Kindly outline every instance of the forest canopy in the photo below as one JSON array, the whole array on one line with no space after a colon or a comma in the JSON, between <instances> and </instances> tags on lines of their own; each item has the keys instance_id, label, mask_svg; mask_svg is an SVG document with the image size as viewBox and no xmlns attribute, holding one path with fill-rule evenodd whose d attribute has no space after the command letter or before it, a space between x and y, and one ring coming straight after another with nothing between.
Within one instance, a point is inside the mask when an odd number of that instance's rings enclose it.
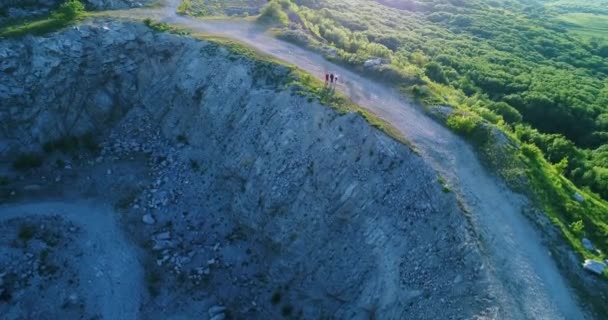
<instances>
[{"instance_id":1,"label":"forest canopy","mask_svg":"<svg viewBox=\"0 0 608 320\"><path fill-rule=\"evenodd\" d=\"M523 142L536 144L550 162L567 164L563 173L574 182L608 199L608 38L608 0L595 0L582 2L563 0L530 1L520 0L380 0L374 1L352 0L293 0L308 33L338 49L338 58L349 64L360 65L367 59L379 57L391 62L383 69L397 85L411 86L408 91L418 95L441 87L441 95L454 95L488 121L505 123Z\"/></svg>"}]
</instances>

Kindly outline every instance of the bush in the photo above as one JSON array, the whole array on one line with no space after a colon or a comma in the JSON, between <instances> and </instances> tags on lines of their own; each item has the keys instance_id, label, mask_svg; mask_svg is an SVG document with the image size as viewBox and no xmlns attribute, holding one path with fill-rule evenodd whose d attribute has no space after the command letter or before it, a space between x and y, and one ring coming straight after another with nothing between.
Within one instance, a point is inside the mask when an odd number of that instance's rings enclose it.
<instances>
[{"instance_id":1,"label":"bush","mask_svg":"<svg viewBox=\"0 0 608 320\"><path fill-rule=\"evenodd\" d=\"M66 153L70 153L78 150L79 145L78 138L74 136L68 135L55 140L48 141L43 144L43 150L47 153L51 153L55 151L58 151Z\"/></svg>"},{"instance_id":2,"label":"bush","mask_svg":"<svg viewBox=\"0 0 608 320\"><path fill-rule=\"evenodd\" d=\"M582 220L577 220L570 225L570 227L573 233L580 236L583 232L584 228L584 225Z\"/></svg>"},{"instance_id":3,"label":"bush","mask_svg":"<svg viewBox=\"0 0 608 320\"><path fill-rule=\"evenodd\" d=\"M471 116L460 114L455 114L448 117L447 122L447 126L453 130L461 134L470 135L476 127L478 122L479 121Z\"/></svg>"},{"instance_id":4,"label":"bush","mask_svg":"<svg viewBox=\"0 0 608 320\"><path fill-rule=\"evenodd\" d=\"M90 152L96 154L100 149L100 147L96 140L95 136L91 131L80 136L67 135L57 139L48 141L43 144L43 150L47 153L51 153L57 151L68 154L73 154L80 151L84 148Z\"/></svg>"},{"instance_id":5,"label":"bush","mask_svg":"<svg viewBox=\"0 0 608 320\"><path fill-rule=\"evenodd\" d=\"M59 18L70 21L74 20L84 13L85 10L84 6L80 0L68 0L60 6L55 13L56 17Z\"/></svg>"},{"instance_id":6,"label":"bush","mask_svg":"<svg viewBox=\"0 0 608 320\"><path fill-rule=\"evenodd\" d=\"M39 167L42 165L43 161L42 157L37 153L26 153L19 155L17 158L13 163L13 167L17 170L21 170L21 171Z\"/></svg>"},{"instance_id":7,"label":"bush","mask_svg":"<svg viewBox=\"0 0 608 320\"><path fill-rule=\"evenodd\" d=\"M411 86L409 92L410 90L411 95L417 99L423 99L429 97L431 94L431 90L425 85L413 85L414 86Z\"/></svg>"},{"instance_id":8,"label":"bush","mask_svg":"<svg viewBox=\"0 0 608 320\"><path fill-rule=\"evenodd\" d=\"M283 7L279 2L272 0L265 6L258 17L257 21L264 23L270 24L277 23L281 25L288 25L289 21L288 15L283 11Z\"/></svg>"},{"instance_id":9,"label":"bush","mask_svg":"<svg viewBox=\"0 0 608 320\"><path fill-rule=\"evenodd\" d=\"M544 158L544 156L542 152L535 144L523 143L521 146L521 153L527 157L531 159L533 159L538 160Z\"/></svg>"},{"instance_id":10,"label":"bush","mask_svg":"<svg viewBox=\"0 0 608 320\"><path fill-rule=\"evenodd\" d=\"M491 110L502 116L505 121L509 123L517 123L522 121L522 116L519 111L514 108L508 104L504 102L496 102L489 106Z\"/></svg>"},{"instance_id":11,"label":"bush","mask_svg":"<svg viewBox=\"0 0 608 320\"><path fill-rule=\"evenodd\" d=\"M501 119L499 115L488 109L484 108L479 108L475 110L480 116L489 122L495 124L499 123Z\"/></svg>"},{"instance_id":12,"label":"bush","mask_svg":"<svg viewBox=\"0 0 608 320\"><path fill-rule=\"evenodd\" d=\"M425 74L433 81L442 84L448 84L448 81L441 66L436 62L429 62L425 67Z\"/></svg>"},{"instance_id":13,"label":"bush","mask_svg":"<svg viewBox=\"0 0 608 320\"><path fill-rule=\"evenodd\" d=\"M28 224L24 224L20 226L18 233L18 238L23 241L26 242L30 240L34 237L35 233L36 230L35 230L34 226Z\"/></svg>"},{"instance_id":14,"label":"bush","mask_svg":"<svg viewBox=\"0 0 608 320\"><path fill-rule=\"evenodd\" d=\"M143 21L145 25L152 29L153 30L159 32L167 32L182 35L187 35L189 32L183 29L176 27L164 22L158 22L153 20L149 18L145 18Z\"/></svg>"}]
</instances>

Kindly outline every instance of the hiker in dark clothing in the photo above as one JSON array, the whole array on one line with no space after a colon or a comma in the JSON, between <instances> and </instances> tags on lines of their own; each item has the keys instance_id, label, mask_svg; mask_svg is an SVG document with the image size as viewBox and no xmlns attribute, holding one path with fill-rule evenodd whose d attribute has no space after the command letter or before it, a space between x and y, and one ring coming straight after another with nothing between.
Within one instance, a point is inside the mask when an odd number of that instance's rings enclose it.
<instances>
[{"instance_id":1,"label":"hiker in dark clothing","mask_svg":"<svg viewBox=\"0 0 608 320\"><path fill-rule=\"evenodd\" d=\"M327 72L325 75L325 85L327 85L329 80L329 75Z\"/></svg>"},{"instance_id":2,"label":"hiker in dark clothing","mask_svg":"<svg viewBox=\"0 0 608 320\"><path fill-rule=\"evenodd\" d=\"M330 75L330 83L333 84L334 80L334 75L332 72Z\"/></svg>"}]
</instances>

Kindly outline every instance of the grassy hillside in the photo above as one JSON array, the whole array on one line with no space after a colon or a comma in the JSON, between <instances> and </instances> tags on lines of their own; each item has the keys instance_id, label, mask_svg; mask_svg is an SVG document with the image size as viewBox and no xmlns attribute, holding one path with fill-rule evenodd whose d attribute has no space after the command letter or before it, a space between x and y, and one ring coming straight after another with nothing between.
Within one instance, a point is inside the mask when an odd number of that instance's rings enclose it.
<instances>
[{"instance_id":1,"label":"grassy hillside","mask_svg":"<svg viewBox=\"0 0 608 320\"><path fill-rule=\"evenodd\" d=\"M599 41L604 42L608 41L608 15L605 15L593 13L586 13L577 12L573 13L567 13L557 16L557 18L566 23L566 27L576 36L580 36L581 40L589 42L594 41Z\"/></svg>"},{"instance_id":2,"label":"grassy hillside","mask_svg":"<svg viewBox=\"0 0 608 320\"><path fill-rule=\"evenodd\" d=\"M608 1L592 1L583 6L575 2L561 1L538 2L499 0L495 1L421 0L324 0L274 0L267 8L284 12L273 16L290 18L289 25L279 33L285 38L328 53L331 59L392 84L417 99L432 112L435 105L449 105L460 111L446 120L446 125L470 138L478 148L488 164L499 172L514 188L527 193L563 232L572 245L584 257L603 258L605 254L582 249L581 237L590 237L603 252L608 252L608 141L608 44L602 36L606 16L600 4ZM495 135L489 128L498 129L520 148L497 151ZM380 57L386 64L372 68L363 68L365 60ZM579 204L574 198L575 192L583 195L586 200Z\"/></svg>"}]
</instances>

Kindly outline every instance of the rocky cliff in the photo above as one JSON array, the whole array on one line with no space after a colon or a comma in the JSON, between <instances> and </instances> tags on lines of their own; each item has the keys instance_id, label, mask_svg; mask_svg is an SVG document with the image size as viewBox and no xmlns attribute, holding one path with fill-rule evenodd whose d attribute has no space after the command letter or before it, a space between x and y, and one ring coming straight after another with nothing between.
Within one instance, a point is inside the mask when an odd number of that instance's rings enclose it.
<instances>
[{"instance_id":1,"label":"rocky cliff","mask_svg":"<svg viewBox=\"0 0 608 320\"><path fill-rule=\"evenodd\" d=\"M459 319L500 315L500 301L495 298L491 280L454 196L438 182L438 177L416 153L369 125L357 114L341 114L312 98L298 94L288 83L292 75L288 68L238 54L217 44L180 36L154 32L139 24L98 20L45 37L30 37L0 42L0 161L5 177L0 200L11 203L36 201L39 197L58 199L89 199L113 205L130 239L141 248L140 263L146 277L140 280L148 289L132 309L143 319L193 318L302 319ZM0 313L18 310L37 316L67 302L38 296L51 283L58 287L62 276L48 277L36 276L41 286L34 288L16 280L0 282L7 303L0 305ZM99 148L62 152L55 148L64 137L80 137L87 134L99 142ZM35 248L13 247L10 239L0 239L0 268L18 276L21 268L8 262L14 253ZM19 172L10 167L24 151L42 156L42 166ZM113 314L95 308L96 297L81 293L83 314ZM5 221L5 228L17 227L18 221Z\"/></svg>"}]
</instances>

